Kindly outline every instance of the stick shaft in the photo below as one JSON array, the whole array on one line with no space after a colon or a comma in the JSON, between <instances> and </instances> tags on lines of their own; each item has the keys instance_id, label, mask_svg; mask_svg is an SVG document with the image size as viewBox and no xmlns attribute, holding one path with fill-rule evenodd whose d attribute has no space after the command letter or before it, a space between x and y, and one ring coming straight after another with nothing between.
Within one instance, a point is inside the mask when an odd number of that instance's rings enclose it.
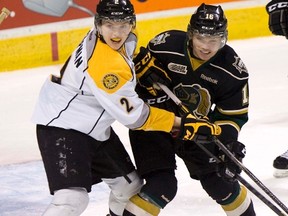
<instances>
[{"instance_id":1,"label":"stick shaft","mask_svg":"<svg viewBox=\"0 0 288 216\"><path fill-rule=\"evenodd\" d=\"M215 137L214 140L214 141L219 148L241 169L262 189L272 200L276 203L287 213L288 213L288 208L270 191L255 175L236 158L235 157L226 147L222 142Z\"/></svg>"}]
</instances>

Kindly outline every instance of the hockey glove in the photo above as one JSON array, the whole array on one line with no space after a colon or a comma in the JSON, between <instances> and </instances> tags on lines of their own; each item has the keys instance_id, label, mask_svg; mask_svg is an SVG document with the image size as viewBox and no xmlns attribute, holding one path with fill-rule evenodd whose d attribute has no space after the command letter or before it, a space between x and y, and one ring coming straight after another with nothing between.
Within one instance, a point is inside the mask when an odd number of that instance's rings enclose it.
<instances>
[{"instance_id":1,"label":"hockey glove","mask_svg":"<svg viewBox=\"0 0 288 216\"><path fill-rule=\"evenodd\" d=\"M157 59L152 56L148 49L144 48L145 47L140 47L140 51L133 61L134 61L136 74L137 79L140 85L146 88L152 95L156 96L157 94L157 90L161 90L160 89L157 84L154 83L158 82L168 86L171 84L171 80L163 68L161 64Z\"/></svg>"},{"instance_id":2,"label":"hockey glove","mask_svg":"<svg viewBox=\"0 0 288 216\"><path fill-rule=\"evenodd\" d=\"M179 136L181 138L184 140L190 140L197 141L197 137L205 137L216 136L221 134L221 130L220 126L217 125L209 122L207 117L204 117L200 119L197 118L193 115L189 113L182 117L181 126Z\"/></svg>"},{"instance_id":3,"label":"hockey glove","mask_svg":"<svg viewBox=\"0 0 288 216\"><path fill-rule=\"evenodd\" d=\"M224 153L220 150L219 154L219 158L223 161L217 164L217 174L225 180L229 182L232 182L236 180L236 175L241 173L242 170ZM227 148L235 157L237 159L241 162L244 157L245 157L246 153L245 145L238 141L232 141L225 145Z\"/></svg>"},{"instance_id":4,"label":"hockey glove","mask_svg":"<svg viewBox=\"0 0 288 216\"><path fill-rule=\"evenodd\" d=\"M282 0L271 0L266 6L266 10L269 15L269 28L272 33L276 35L282 35L286 37L288 40L288 1Z\"/></svg>"}]
</instances>

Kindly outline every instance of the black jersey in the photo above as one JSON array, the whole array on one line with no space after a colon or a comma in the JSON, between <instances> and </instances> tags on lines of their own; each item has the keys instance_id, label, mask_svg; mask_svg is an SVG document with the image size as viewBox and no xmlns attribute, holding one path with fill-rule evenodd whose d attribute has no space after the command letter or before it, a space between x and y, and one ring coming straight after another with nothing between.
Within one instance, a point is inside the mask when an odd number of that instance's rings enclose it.
<instances>
[{"instance_id":1,"label":"black jersey","mask_svg":"<svg viewBox=\"0 0 288 216\"><path fill-rule=\"evenodd\" d=\"M238 55L230 46L226 45L222 48L209 60L197 67L193 64L192 58L188 49L186 32L182 31L172 30L161 33L149 42L148 47L152 55L161 62L164 68L171 79L173 83L169 87L174 93L189 109L195 116L204 115L208 116L211 121L216 123L222 127L222 133L221 137L225 139L237 139L238 133L243 125L248 121L248 72L244 64ZM154 97L148 93L145 88L141 88L138 84L137 91L141 98L145 100L152 105L171 110L178 114L175 107L171 106L171 102L164 92L161 93Z\"/></svg>"}]
</instances>

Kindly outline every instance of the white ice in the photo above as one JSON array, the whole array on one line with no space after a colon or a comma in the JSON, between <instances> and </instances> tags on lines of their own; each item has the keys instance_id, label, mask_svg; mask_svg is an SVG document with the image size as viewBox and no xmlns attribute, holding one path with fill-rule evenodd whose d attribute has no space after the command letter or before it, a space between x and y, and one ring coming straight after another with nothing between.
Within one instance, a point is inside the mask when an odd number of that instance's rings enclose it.
<instances>
[{"instance_id":1,"label":"white ice","mask_svg":"<svg viewBox=\"0 0 288 216\"><path fill-rule=\"evenodd\" d=\"M35 127L30 121L30 117L41 86L48 75L58 73L60 65L43 67L4 73L0 73L0 195L0 216L40 216L52 197L48 191L48 187L35 136ZM288 149L288 58L288 40L282 37L269 37L229 42L242 58L249 70L250 76L250 120L242 129L240 140L247 145L247 155L244 161L244 165L287 206L288 202L288 178L277 179L272 176L273 170L272 163L274 158ZM183 216L219 216L224 214L220 207L206 195L198 182L190 179L183 163L178 159L177 175L179 182L179 189L176 198L162 211L161 215L172 216L178 215ZM108 212L107 202L109 191L105 184L95 185L90 195L90 204L82 216L105 216ZM264 216L277 215L261 201L253 195L254 204L257 215ZM115 122L115 128L131 155L131 150L128 142L127 129ZM245 175L241 175L260 191L262 191Z\"/></svg>"}]
</instances>

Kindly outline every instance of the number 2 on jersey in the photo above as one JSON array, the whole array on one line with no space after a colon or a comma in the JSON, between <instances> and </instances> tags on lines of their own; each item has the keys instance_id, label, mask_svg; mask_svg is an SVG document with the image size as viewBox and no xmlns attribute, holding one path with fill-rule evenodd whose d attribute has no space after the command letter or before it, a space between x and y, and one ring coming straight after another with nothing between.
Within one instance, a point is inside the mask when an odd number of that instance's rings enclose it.
<instances>
[{"instance_id":1,"label":"number 2 on jersey","mask_svg":"<svg viewBox=\"0 0 288 216\"><path fill-rule=\"evenodd\" d=\"M133 106L130 106L129 101L125 98L121 98L120 101L120 103L126 107L126 110L128 113L133 110Z\"/></svg>"}]
</instances>

